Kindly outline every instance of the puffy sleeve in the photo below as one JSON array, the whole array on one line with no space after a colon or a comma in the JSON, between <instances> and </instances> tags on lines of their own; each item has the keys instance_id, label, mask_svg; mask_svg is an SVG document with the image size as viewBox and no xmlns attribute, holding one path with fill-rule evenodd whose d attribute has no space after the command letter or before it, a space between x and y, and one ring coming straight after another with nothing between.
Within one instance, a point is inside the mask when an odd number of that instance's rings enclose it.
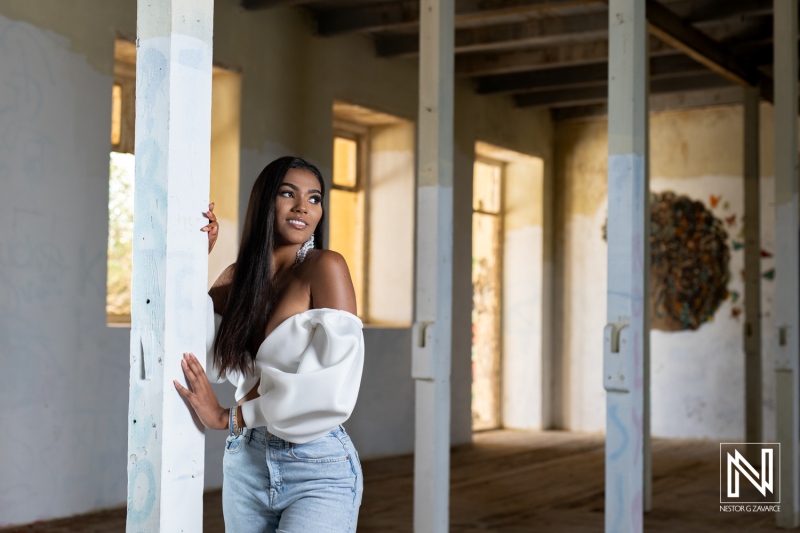
<instances>
[{"instance_id":1,"label":"puffy sleeve","mask_svg":"<svg viewBox=\"0 0 800 533\"><path fill-rule=\"evenodd\" d=\"M206 336L206 347L207 349L205 370L209 381L213 383L220 383L226 381L226 377L224 374L218 378L218 371L214 364L214 348L216 336L222 317L214 312L213 299L207 295L207 313Z\"/></svg>"},{"instance_id":2,"label":"puffy sleeve","mask_svg":"<svg viewBox=\"0 0 800 533\"><path fill-rule=\"evenodd\" d=\"M248 427L266 426L269 432L287 441L300 444L319 438L350 417L358 395L363 367L364 353L364 341L361 321L355 316L345 311L330 309L316 309L303 314L301 320L294 320L284 328L274 331L278 334L265 348L272 350L268 359L269 363L261 367L260 397L242 404L243 419ZM304 349L292 350L293 340L304 339Z\"/></svg>"}]
</instances>

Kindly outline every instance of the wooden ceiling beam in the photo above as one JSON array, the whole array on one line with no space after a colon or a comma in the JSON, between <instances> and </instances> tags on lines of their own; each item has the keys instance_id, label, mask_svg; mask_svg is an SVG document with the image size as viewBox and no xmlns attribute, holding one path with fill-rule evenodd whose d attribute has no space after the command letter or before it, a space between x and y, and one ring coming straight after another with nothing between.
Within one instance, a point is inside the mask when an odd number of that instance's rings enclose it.
<instances>
[{"instance_id":1,"label":"wooden ceiling beam","mask_svg":"<svg viewBox=\"0 0 800 533\"><path fill-rule=\"evenodd\" d=\"M646 10L648 22L648 28L651 34L687 55L711 70L740 85L753 87L759 84L762 76L754 67L742 64L734 58L726 48L703 33L655 0L647 0Z\"/></svg>"},{"instance_id":2,"label":"wooden ceiling beam","mask_svg":"<svg viewBox=\"0 0 800 533\"><path fill-rule=\"evenodd\" d=\"M704 2L695 0L691 2L676 5L676 14L683 19L691 24L707 22L713 20L723 20L744 17L749 17L768 14L772 12L773 0L713 0Z\"/></svg>"},{"instance_id":3,"label":"wooden ceiling beam","mask_svg":"<svg viewBox=\"0 0 800 533\"><path fill-rule=\"evenodd\" d=\"M607 13L596 12L565 16L542 17L521 23L509 23L457 29L455 37L455 50L457 54L537 47L551 47L561 44L584 44L606 38L608 25ZM733 60L729 50L714 39L726 39L732 29L726 23L713 23L702 32L654 0L648 0L648 20L650 32L671 47L675 47L709 68L741 83L759 75L754 68L746 67ZM382 33L375 35L377 54L386 57L408 57L418 54L418 34L411 31L407 33Z\"/></svg>"},{"instance_id":4,"label":"wooden ceiling beam","mask_svg":"<svg viewBox=\"0 0 800 533\"><path fill-rule=\"evenodd\" d=\"M551 117L554 122L576 121L590 119L594 119L607 116L608 112L608 108L607 103L597 103L593 104L581 105L566 107L554 108L550 110Z\"/></svg>"},{"instance_id":5,"label":"wooden ceiling beam","mask_svg":"<svg viewBox=\"0 0 800 533\"><path fill-rule=\"evenodd\" d=\"M456 76L462 77L501 74L516 72L600 63L606 63L608 56L608 42L604 39L598 41L539 47L530 49L458 54L455 58L455 68ZM675 49L652 36L649 46L650 57L680 53Z\"/></svg>"},{"instance_id":6,"label":"wooden ceiling beam","mask_svg":"<svg viewBox=\"0 0 800 533\"><path fill-rule=\"evenodd\" d=\"M506 24L482 27L468 28L456 30L455 37L455 52L459 53L540 46L571 42L583 42L597 40L607 35L608 16L605 12L559 17L549 17L531 20L524 23ZM400 57L417 55L419 47L419 38L417 34L376 35L376 47L379 55L383 57Z\"/></svg>"},{"instance_id":7,"label":"wooden ceiling beam","mask_svg":"<svg viewBox=\"0 0 800 533\"><path fill-rule=\"evenodd\" d=\"M405 30L418 27L419 17L419 2L415 0L402 0L398 2L369 4L350 8L328 10L316 13L317 30L320 35L327 36L357 32L373 32L391 30ZM555 9L603 3L603 0L456 0L456 25L476 20L489 21L494 18L535 13L546 13ZM690 11L685 20L691 23L706 23L761 13L770 11L772 0L717 0L714 2L700 3ZM255 2L264 3L266 8L270 4L281 4L298 0L243 0L247 2Z\"/></svg>"},{"instance_id":8,"label":"wooden ceiling beam","mask_svg":"<svg viewBox=\"0 0 800 533\"><path fill-rule=\"evenodd\" d=\"M651 113L680 110L685 110L723 106L740 105L743 101L743 89L734 85L723 88L716 89L652 95L649 99L649 109ZM582 120L607 116L608 112L606 103L551 109L551 115L554 121Z\"/></svg>"},{"instance_id":9,"label":"wooden ceiling beam","mask_svg":"<svg viewBox=\"0 0 800 533\"><path fill-rule=\"evenodd\" d=\"M246 10L251 11L281 7L301 5L312 1L314 0L241 0L241 6Z\"/></svg>"},{"instance_id":10,"label":"wooden ceiling beam","mask_svg":"<svg viewBox=\"0 0 800 533\"><path fill-rule=\"evenodd\" d=\"M529 49L467 54L460 54L455 56L455 75L461 77L503 74L530 70L556 68L563 66L574 66L606 62L608 57L608 43L606 39L598 41L568 45L559 45ZM661 41L653 39L654 43L661 45Z\"/></svg>"},{"instance_id":11,"label":"wooden ceiling beam","mask_svg":"<svg viewBox=\"0 0 800 533\"><path fill-rule=\"evenodd\" d=\"M514 99L518 107L551 108L568 107L597 104L607 102L608 88L607 84L597 86L566 89L560 89L514 95ZM731 81L710 71L700 74L652 80L650 84L650 94L674 93L726 87L731 85Z\"/></svg>"},{"instance_id":12,"label":"wooden ceiling beam","mask_svg":"<svg viewBox=\"0 0 800 533\"><path fill-rule=\"evenodd\" d=\"M317 15L317 30L320 35L328 36L356 32L371 32L387 30L400 30L419 27L419 2L415 0L406 0L397 2L370 4L352 8L332 10ZM547 12L554 9L602 3L602 0L456 0L456 25L478 19L483 20L512 15L522 15Z\"/></svg>"},{"instance_id":13,"label":"wooden ceiling beam","mask_svg":"<svg viewBox=\"0 0 800 533\"><path fill-rule=\"evenodd\" d=\"M607 61L608 47L606 38L597 41L539 47L531 49L515 49L490 52L464 53L456 55L455 62L456 77L469 77L502 74L525 71L591 64ZM738 59L754 67L771 63L772 42L763 43L758 42L742 42L728 48ZM649 42L650 57L681 53L670 45L651 35Z\"/></svg>"},{"instance_id":14,"label":"wooden ceiling beam","mask_svg":"<svg viewBox=\"0 0 800 533\"><path fill-rule=\"evenodd\" d=\"M590 65L565 67L519 73L480 77L477 81L477 93L482 94L509 94L517 92L537 91L556 88L573 87L597 85L606 85L608 80L608 66L607 61ZM705 72L706 68L692 59L682 54L677 53L669 56L655 57L650 59L650 72L651 80L673 77L677 77Z\"/></svg>"}]
</instances>

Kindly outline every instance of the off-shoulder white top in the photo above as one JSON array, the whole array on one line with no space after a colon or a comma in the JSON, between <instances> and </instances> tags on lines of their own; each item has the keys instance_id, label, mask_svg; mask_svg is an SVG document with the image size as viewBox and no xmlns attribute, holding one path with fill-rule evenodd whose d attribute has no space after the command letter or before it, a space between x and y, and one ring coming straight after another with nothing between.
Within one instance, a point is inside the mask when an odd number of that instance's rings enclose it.
<instances>
[{"instance_id":1,"label":"off-shoulder white top","mask_svg":"<svg viewBox=\"0 0 800 533\"><path fill-rule=\"evenodd\" d=\"M266 426L269 432L287 441L300 444L319 438L349 418L355 405L360 385L364 355L363 324L358 317L346 311L331 309L314 309L291 316L282 322L264 339L257 352L255 359L257 370L254 375L243 375L238 372L230 372L220 379L213 363L215 337L222 317L214 312L212 299L208 296L206 373L212 382L222 382L226 379L236 386L235 400L240 401L260 379L258 390L260 397L242 403L242 416L247 427Z\"/></svg>"}]
</instances>

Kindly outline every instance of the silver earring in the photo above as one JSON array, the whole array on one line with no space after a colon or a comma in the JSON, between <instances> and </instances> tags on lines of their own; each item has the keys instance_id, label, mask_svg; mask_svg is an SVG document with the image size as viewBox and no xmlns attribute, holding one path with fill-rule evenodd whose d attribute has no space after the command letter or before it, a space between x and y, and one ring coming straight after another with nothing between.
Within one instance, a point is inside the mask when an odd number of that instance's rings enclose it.
<instances>
[{"instance_id":1,"label":"silver earring","mask_svg":"<svg viewBox=\"0 0 800 533\"><path fill-rule=\"evenodd\" d=\"M296 266L303 262L305 258L308 251L314 247L314 235L312 234L309 240L306 241L297 252L296 258L294 266Z\"/></svg>"}]
</instances>

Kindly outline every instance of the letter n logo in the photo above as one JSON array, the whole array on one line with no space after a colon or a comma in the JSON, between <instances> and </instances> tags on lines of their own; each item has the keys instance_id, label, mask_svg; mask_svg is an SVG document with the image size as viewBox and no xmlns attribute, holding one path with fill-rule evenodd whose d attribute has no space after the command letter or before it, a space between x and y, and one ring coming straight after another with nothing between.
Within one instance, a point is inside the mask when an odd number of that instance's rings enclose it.
<instances>
[{"instance_id":1,"label":"letter n logo","mask_svg":"<svg viewBox=\"0 0 800 533\"><path fill-rule=\"evenodd\" d=\"M780 445L776 443L722 443L720 449L721 455L720 460L721 487L721 503L779 503L780 498L779 477ZM747 460L746 456L750 457L754 464ZM776 479L776 469L779 475Z\"/></svg>"}]
</instances>

